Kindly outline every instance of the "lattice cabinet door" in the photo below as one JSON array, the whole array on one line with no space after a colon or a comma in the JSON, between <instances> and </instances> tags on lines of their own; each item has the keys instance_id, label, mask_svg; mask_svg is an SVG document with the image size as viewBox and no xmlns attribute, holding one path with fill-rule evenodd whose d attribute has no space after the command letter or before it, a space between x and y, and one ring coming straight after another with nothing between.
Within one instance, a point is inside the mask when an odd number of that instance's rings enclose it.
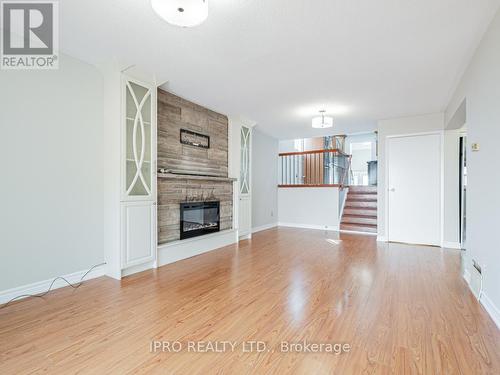
<instances>
[{"instance_id":1,"label":"lattice cabinet door","mask_svg":"<svg viewBox=\"0 0 500 375\"><path fill-rule=\"evenodd\" d=\"M241 129L241 139L240 176L240 195L246 195L250 194L250 150L251 132L249 128L242 126Z\"/></svg>"},{"instance_id":2,"label":"lattice cabinet door","mask_svg":"<svg viewBox=\"0 0 500 375\"><path fill-rule=\"evenodd\" d=\"M147 200L156 200L156 155L155 151L156 147L156 89L152 86L124 77L123 82L123 103L124 119L122 161L123 165L122 182L122 197L124 201Z\"/></svg>"}]
</instances>

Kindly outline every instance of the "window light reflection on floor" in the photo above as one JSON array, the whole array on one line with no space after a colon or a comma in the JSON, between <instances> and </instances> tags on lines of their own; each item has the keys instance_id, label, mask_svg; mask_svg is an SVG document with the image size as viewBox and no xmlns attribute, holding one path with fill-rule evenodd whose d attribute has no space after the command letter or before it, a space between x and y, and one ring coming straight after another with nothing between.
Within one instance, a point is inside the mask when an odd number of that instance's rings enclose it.
<instances>
[{"instance_id":1,"label":"window light reflection on floor","mask_svg":"<svg viewBox=\"0 0 500 375\"><path fill-rule=\"evenodd\" d=\"M341 245L339 244L343 241L342 240L326 239L327 242L334 245Z\"/></svg>"}]
</instances>

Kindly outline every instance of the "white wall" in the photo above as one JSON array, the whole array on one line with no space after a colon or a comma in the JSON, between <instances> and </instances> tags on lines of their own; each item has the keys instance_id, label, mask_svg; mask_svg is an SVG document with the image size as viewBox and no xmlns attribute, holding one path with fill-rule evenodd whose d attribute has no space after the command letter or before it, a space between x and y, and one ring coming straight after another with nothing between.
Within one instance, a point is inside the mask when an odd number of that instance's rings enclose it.
<instances>
[{"instance_id":1,"label":"white wall","mask_svg":"<svg viewBox=\"0 0 500 375\"><path fill-rule=\"evenodd\" d=\"M346 153L351 154L351 144L354 143L371 142L371 160L377 160L377 156L376 151L377 153L376 143L377 135L373 132L368 133L363 133L357 134L347 135L345 142L345 149Z\"/></svg>"},{"instance_id":2,"label":"white wall","mask_svg":"<svg viewBox=\"0 0 500 375\"><path fill-rule=\"evenodd\" d=\"M462 102L466 97L466 115L468 146L467 238L467 262L466 267L470 269L472 259L476 260L482 268L484 298L498 309L496 314L500 314L500 251L498 243L498 229L500 221L500 198L497 192L500 185L500 175L497 164L499 159L500 119L500 12L498 12L478 48L458 86L446 111L446 122L451 121ZM480 152L471 152L470 145L473 143L480 143Z\"/></svg>"},{"instance_id":3,"label":"white wall","mask_svg":"<svg viewBox=\"0 0 500 375\"><path fill-rule=\"evenodd\" d=\"M2 174L0 188L2 207L0 211L0 291L66 274L84 270L103 261L103 172L102 161L105 156L103 141L103 90L101 76L96 68L75 59L61 55L60 70L48 71L0 71L0 157L2 161Z\"/></svg>"},{"instance_id":4,"label":"white wall","mask_svg":"<svg viewBox=\"0 0 500 375\"><path fill-rule=\"evenodd\" d=\"M279 153L290 152L298 152L307 151L320 150L324 148L324 137L315 137L313 138L306 138L283 140L279 141Z\"/></svg>"},{"instance_id":5,"label":"white wall","mask_svg":"<svg viewBox=\"0 0 500 375\"><path fill-rule=\"evenodd\" d=\"M371 150L369 149L360 149L358 150L354 150L354 155L352 159L351 165L351 169L355 170L367 170L367 161L371 161Z\"/></svg>"},{"instance_id":6,"label":"white wall","mask_svg":"<svg viewBox=\"0 0 500 375\"><path fill-rule=\"evenodd\" d=\"M278 218L277 188L278 180L278 159L279 145L278 140L259 131L258 128L254 128L252 142L252 204L252 227L257 228L276 223Z\"/></svg>"},{"instance_id":7,"label":"white wall","mask_svg":"<svg viewBox=\"0 0 500 375\"><path fill-rule=\"evenodd\" d=\"M334 187L329 187L315 188L307 187L305 188L282 188L278 189L278 208L279 224L322 229L339 230L339 219L338 215L339 211L339 189Z\"/></svg>"},{"instance_id":8,"label":"white wall","mask_svg":"<svg viewBox=\"0 0 500 375\"><path fill-rule=\"evenodd\" d=\"M386 194L387 190L386 181L386 140L388 136L400 135L443 130L444 124L444 115L440 113L434 114L385 120L378 121L378 219L377 221L379 237L386 238L386 229L385 225L386 217Z\"/></svg>"}]
</instances>

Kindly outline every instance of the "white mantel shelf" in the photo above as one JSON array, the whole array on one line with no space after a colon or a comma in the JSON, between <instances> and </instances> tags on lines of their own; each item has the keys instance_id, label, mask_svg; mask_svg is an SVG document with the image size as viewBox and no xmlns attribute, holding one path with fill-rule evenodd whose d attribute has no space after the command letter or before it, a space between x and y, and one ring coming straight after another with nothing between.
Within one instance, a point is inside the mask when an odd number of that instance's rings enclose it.
<instances>
[{"instance_id":1,"label":"white mantel shelf","mask_svg":"<svg viewBox=\"0 0 500 375\"><path fill-rule=\"evenodd\" d=\"M237 180L236 178L210 176L190 175L184 174L162 173L158 173L157 177L160 178L170 179L187 180L185 179L193 180L216 181L229 182L233 182Z\"/></svg>"}]
</instances>

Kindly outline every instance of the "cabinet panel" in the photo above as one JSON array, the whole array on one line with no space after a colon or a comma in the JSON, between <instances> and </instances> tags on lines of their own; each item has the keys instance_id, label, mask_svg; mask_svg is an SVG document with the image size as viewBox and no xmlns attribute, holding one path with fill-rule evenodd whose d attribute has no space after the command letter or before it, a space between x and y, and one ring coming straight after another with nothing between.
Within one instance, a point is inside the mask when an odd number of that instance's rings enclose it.
<instances>
[{"instance_id":1,"label":"cabinet panel","mask_svg":"<svg viewBox=\"0 0 500 375\"><path fill-rule=\"evenodd\" d=\"M122 249L123 253L122 260L122 268L126 268L132 266L155 260L156 256L156 244L155 240L156 234L155 226L156 216L156 206L151 202L131 202L129 203L122 203L121 212L122 210Z\"/></svg>"}]
</instances>

